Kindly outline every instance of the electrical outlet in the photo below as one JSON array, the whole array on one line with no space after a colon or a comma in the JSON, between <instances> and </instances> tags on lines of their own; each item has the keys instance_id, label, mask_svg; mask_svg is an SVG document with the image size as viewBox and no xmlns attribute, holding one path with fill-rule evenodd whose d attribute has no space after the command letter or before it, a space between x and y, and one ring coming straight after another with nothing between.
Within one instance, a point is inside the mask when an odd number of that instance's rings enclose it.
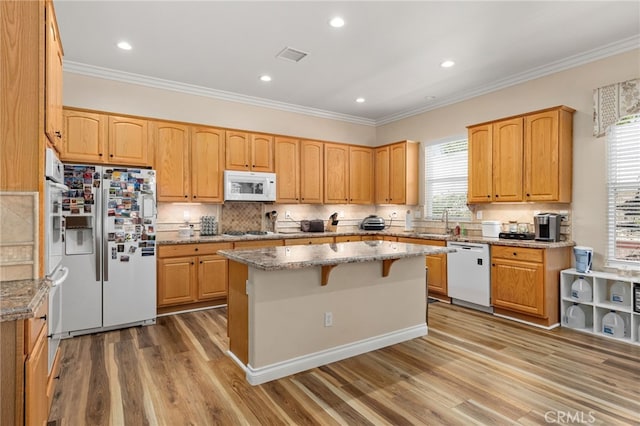
<instances>
[{"instance_id":1,"label":"electrical outlet","mask_svg":"<svg viewBox=\"0 0 640 426\"><path fill-rule=\"evenodd\" d=\"M332 312L325 312L324 315L324 326L327 327L331 327L333 324L333 316Z\"/></svg>"},{"instance_id":2,"label":"electrical outlet","mask_svg":"<svg viewBox=\"0 0 640 426\"><path fill-rule=\"evenodd\" d=\"M482 210L480 210L476 212L476 218L477 220L481 220L483 218L483 214Z\"/></svg>"},{"instance_id":3,"label":"electrical outlet","mask_svg":"<svg viewBox=\"0 0 640 426\"><path fill-rule=\"evenodd\" d=\"M558 212L561 216L561 222L568 222L569 220L569 212L566 210L562 210Z\"/></svg>"},{"instance_id":4,"label":"electrical outlet","mask_svg":"<svg viewBox=\"0 0 640 426\"><path fill-rule=\"evenodd\" d=\"M392 211L390 214L390 217L393 218L397 218L397 213L396 211Z\"/></svg>"},{"instance_id":5,"label":"electrical outlet","mask_svg":"<svg viewBox=\"0 0 640 426\"><path fill-rule=\"evenodd\" d=\"M287 210L285 212L285 219L292 219L291 214L291 212Z\"/></svg>"}]
</instances>

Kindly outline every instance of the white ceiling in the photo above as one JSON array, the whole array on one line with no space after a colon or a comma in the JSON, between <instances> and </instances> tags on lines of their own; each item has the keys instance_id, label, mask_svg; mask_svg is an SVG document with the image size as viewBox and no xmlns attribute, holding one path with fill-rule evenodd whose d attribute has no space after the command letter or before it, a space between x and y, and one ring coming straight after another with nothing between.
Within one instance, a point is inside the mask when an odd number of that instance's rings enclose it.
<instances>
[{"instance_id":1,"label":"white ceiling","mask_svg":"<svg viewBox=\"0 0 640 426\"><path fill-rule=\"evenodd\" d=\"M381 124L617 53L640 47L640 1L415 1L411 2L239 1L80 1L54 0L65 56L65 70L168 88L369 124ZM307 52L308 56L298 63L276 59L276 55L286 46ZM343 16L347 24L341 29L330 28L327 21L335 15ZM123 39L134 45L131 51L120 50L115 45ZM444 69L439 65L445 58L456 61L454 68ZM259 81L260 74L270 74L273 79L269 84ZM355 102L356 97L365 97L366 103Z\"/></svg>"}]
</instances>

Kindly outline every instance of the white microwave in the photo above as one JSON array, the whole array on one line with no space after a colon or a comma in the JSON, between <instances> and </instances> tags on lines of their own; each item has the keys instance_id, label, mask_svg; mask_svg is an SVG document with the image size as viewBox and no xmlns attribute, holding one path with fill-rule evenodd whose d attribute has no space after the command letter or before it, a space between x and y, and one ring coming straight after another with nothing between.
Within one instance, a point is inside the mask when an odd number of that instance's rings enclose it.
<instances>
[{"instance_id":1,"label":"white microwave","mask_svg":"<svg viewBox=\"0 0 640 426\"><path fill-rule=\"evenodd\" d=\"M276 200L276 174L272 173L224 170L224 197L225 201L260 201L267 202Z\"/></svg>"}]
</instances>

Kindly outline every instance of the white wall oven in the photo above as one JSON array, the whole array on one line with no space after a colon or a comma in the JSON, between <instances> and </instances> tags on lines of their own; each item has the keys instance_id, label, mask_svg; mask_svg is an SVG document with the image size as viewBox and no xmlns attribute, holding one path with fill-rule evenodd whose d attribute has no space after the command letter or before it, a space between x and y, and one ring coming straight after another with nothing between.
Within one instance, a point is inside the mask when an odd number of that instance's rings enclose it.
<instances>
[{"instance_id":1,"label":"white wall oven","mask_svg":"<svg viewBox=\"0 0 640 426\"><path fill-rule=\"evenodd\" d=\"M69 188L62 184L64 171L63 166L52 149L47 148L45 163L45 239L45 254L44 259L46 276L52 280L52 285L49 295L49 339L48 368L50 373L61 338L61 327L62 285L66 279L69 272L68 268L62 265L64 246L64 228L62 210L63 194Z\"/></svg>"}]
</instances>

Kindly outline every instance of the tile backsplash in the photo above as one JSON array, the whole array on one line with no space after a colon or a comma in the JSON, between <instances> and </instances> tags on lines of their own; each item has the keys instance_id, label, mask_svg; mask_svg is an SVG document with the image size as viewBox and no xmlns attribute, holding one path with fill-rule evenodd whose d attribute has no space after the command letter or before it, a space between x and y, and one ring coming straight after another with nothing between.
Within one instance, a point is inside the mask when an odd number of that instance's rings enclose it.
<instances>
[{"instance_id":1,"label":"tile backsplash","mask_svg":"<svg viewBox=\"0 0 640 426\"><path fill-rule=\"evenodd\" d=\"M39 278L38 251L38 192L0 192L0 281Z\"/></svg>"}]
</instances>

